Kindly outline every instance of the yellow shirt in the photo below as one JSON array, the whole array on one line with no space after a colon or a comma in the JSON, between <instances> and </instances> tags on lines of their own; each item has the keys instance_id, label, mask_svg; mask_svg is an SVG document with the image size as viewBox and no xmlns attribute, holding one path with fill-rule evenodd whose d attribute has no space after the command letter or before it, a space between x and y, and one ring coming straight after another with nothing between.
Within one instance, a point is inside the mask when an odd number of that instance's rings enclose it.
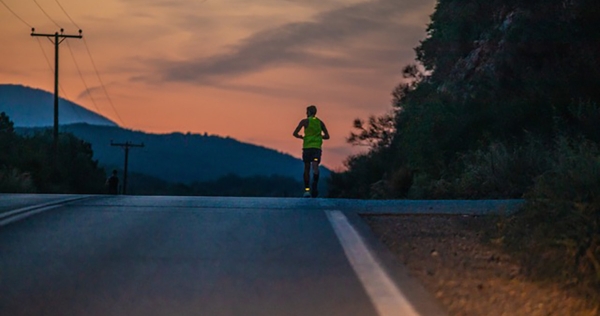
<instances>
[{"instance_id":1,"label":"yellow shirt","mask_svg":"<svg viewBox=\"0 0 600 316\"><path fill-rule=\"evenodd\" d=\"M303 144L303 148L314 148L321 149L323 140L322 131L322 126L321 121L317 118L312 116L308 118L308 124L305 128L304 133Z\"/></svg>"}]
</instances>

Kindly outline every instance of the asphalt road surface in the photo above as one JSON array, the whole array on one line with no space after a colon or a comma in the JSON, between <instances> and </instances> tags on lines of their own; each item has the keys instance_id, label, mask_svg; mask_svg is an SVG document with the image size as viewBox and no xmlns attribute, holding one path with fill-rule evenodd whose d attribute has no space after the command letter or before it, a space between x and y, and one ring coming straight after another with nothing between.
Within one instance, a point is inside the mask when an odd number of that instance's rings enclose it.
<instances>
[{"instance_id":1,"label":"asphalt road surface","mask_svg":"<svg viewBox=\"0 0 600 316\"><path fill-rule=\"evenodd\" d=\"M317 199L282 199L92 196L0 195L0 315L248 315L408 315L444 315L437 303L416 284L369 233L355 213L368 210L399 208L388 203Z\"/></svg>"}]
</instances>

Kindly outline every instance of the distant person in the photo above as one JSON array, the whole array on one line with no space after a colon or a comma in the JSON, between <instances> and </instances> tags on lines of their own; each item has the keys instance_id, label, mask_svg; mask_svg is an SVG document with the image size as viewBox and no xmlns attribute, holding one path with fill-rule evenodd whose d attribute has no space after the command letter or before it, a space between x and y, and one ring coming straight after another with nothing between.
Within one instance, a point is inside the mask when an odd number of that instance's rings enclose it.
<instances>
[{"instance_id":1,"label":"distant person","mask_svg":"<svg viewBox=\"0 0 600 316\"><path fill-rule=\"evenodd\" d=\"M303 139L302 159L304 163L304 173L303 177L304 183L304 197L318 197L319 166L322 153L322 141L330 138L329 134L324 123L316 117L317 109L315 105L309 105L306 110L307 118L300 121L293 133L293 136L300 139ZM310 182L310 173L312 167L313 182L311 187ZM304 135L299 134L302 128L304 129Z\"/></svg>"},{"instance_id":2,"label":"distant person","mask_svg":"<svg viewBox=\"0 0 600 316\"><path fill-rule=\"evenodd\" d=\"M117 175L117 170L113 170L112 175L107 179L106 184L108 188L108 193L110 194L114 194L114 195L118 194L118 191L119 179Z\"/></svg>"}]
</instances>

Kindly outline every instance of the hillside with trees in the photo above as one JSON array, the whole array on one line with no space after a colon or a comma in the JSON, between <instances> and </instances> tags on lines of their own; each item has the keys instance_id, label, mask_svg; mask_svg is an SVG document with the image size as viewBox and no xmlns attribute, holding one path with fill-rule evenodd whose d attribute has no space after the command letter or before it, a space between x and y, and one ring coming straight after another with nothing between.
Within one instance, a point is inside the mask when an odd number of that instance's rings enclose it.
<instances>
[{"instance_id":1,"label":"hillside with trees","mask_svg":"<svg viewBox=\"0 0 600 316\"><path fill-rule=\"evenodd\" d=\"M129 155L129 171L154 177L168 182L188 184L195 182L213 181L225 176L233 174L243 177L269 177L273 175L287 177L301 181L303 164L301 160L290 155L269 148L241 142L233 138L204 134L182 133L156 134L122 128L117 126L104 126L84 124L61 125L61 132L71 133L77 137L93 145L95 157L101 166L107 169L124 169L124 152L122 148L111 146L111 142L118 143L130 142L137 144L144 144L144 147L131 149ZM45 128L16 128L17 132L23 135L35 135ZM329 175L329 170L322 167L325 177Z\"/></svg>"},{"instance_id":2,"label":"hillside with trees","mask_svg":"<svg viewBox=\"0 0 600 316\"><path fill-rule=\"evenodd\" d=\"M476 199L489 198L526 198L526 205L522 210L497 223L497 241L521 256L525 265L548 277L594 285L597 291L600 284L600 109L600 31L600 2L588 0L534 0L526 1L504 0L439 0L427 29L427 36L416 48L416 63L404 68L403 75L405 79L392 93L393 99L391 113L367 119L357 119L348 141L354 144L367 144L372 147L368 153L352 156L346 161L347 171L332 174L330 190L331 196L353 198Z\"/></svg>"},{"instance_id":3,"label":"hillside with trees","mask_svg":"<svg viewBox=\"0 0 600 316\"><path fill-rule=\"evenodd\" d=\"M128 194L190 195L259 196L298 196L302 189L302 162L296 158L269 148L241 142L232 138L215 135L186 133L155 134L123 128L106 118L68 100L60 98L59 103L61 140L68 139L72 142L81 142L86 145L81 148L98 170L90 171L94 175L82 172L77 175L82 178L89 177L89 184L72 186L62 183L59 174L49 168L52 156L48 152L50 144L43 143L52 140L49 128L53 121L53 94L42 90L13 84L0 84L0 112L4 112L5 125L10 125L10 140L0 144L7 149L1 154L3 158L0 162L2 183L1 192L80 193L104 193L104 170L117 170L123 178L124 154L122 147L111 146L111 142L120 143L144 143L145 147L132 149L129 156L129 171ZM327 192L327 181L321 181L321 192ZM328 176L330 170L322 166L323 178ZM65 168L63 177L77 177L72 175ZM37 152L24 154L22 148Z\"/></svg>"},{"instance_id":4,"label":"hillside with trees","mask_svg":"<svg viewBox=\"0 0 600 316\"><path fill-rule=\"evenodd\" d=\"M121 149L111 146L111 141L118 143L129 142L146 144L144 148L132 150L130 170L139 173L155 177L173 183L186 183L210 181L232 174L247 177L259 176L266 177L273 175L289 177L299 180L302 178L302 162L290 155L268 148L238 141L230 137L223 137L216 135L174 132L165 134L155 134L123 128L106 118L64 98L59 98L60 131L70 133L91 144L94 149L95 159L99 160L99 165L108 169L116 169L123 168L123 154ZM13 122L16 132L22 135L33 135L41 132L51 126L53 121L53 94L42 90L14 84L0 84L0 112L5 112ZM322 168L325 178L329 175L329 170Z\"/></svg>"},{"instance_id":5,"label":"hillside with trees","mask_svg":"<svg viewBox=\"0 0 600 316\"><path fill-rule=\"evenodd\" d=\"M14 124L3 111L0 115L0 192L25 193L74 193L79 194L100 193L104 191L105 172L93 158L93 152L90 144L79 139L70 134L59 134L57 151L54 150L54 143L52 131L48 130L27 137L16 134Z\"/></svg>"},{"instance_id":6,"label":"hillside with trees","mask_svg":"<svg viewBox=\"0 0 600 316\"><path fill-rule=\"evenodd\" d=\"M58 193L81 194L106 194L108 189L106 185L107 174L96 158L91 143L82 140L71 133L59 133L57 156L53 146L53 132L49 129L28 130L20 134L15 131L14 124L5 113L0 112L0 193ZM213 180L200 181L196 180L190 183L172 182L145 174L133 172L129 174L128 194L147 195L227 196L280 197L301 197L301 182L293 178L279 175L258 175L245 177L233 174L222 175ZM122 192L122 177L119 191ZM118 175L124 174L120 168Z\"/></svg>"},{"instance_id":7,"label":"hillside with trees","mask_svg":"<svg viewBox=\"0 0 600 316\"><path fill-rule=\"evenodd\" d=\"M405 197L452 198L519 197L533 184L532 179L549 167L548 156L539 151L556 148L559 136L574 139L584 138L594 143L600 141L600 113L597 105L600 95L597 85L600 81L599 5L592 1L505 1L447 0L439 2L428 26L428 35L415 50L417 54L416 64L406 66L403 75L408 80L393 91L393 114L374 118L366 122L355 122L357 129L348 140L353 143L369 141L373 148L369 153L352 157L347 161L348 171L336 174L333 180L338 196L364 198L379 196L399 198ZM482 189L476 177L486 177L485 172L496 175L511 183L486 183ZM383 180L390 190L382 192L376 184ZM520 161L502 161L516 155L521 157ZM509 178L500 176L503 171L512 173Z\"/></svg>"}]
</instances>

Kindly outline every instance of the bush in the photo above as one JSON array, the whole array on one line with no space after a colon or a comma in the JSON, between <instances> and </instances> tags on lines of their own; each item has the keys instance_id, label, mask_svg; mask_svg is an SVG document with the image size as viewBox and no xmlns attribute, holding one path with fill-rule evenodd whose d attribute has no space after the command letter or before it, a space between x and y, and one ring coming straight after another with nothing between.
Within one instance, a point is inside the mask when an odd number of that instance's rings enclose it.
<instances>
[{"instance_id":1,"label":"bush","mask_svg":"<svg viewBox=\"0 0 600 316\"><path fill-rule=\"evenodd\" d=\"M533 185L533 179L550 168L550 160L551 150L547 149L537 140L531 138L521 145L508 146L503 143L492 143L484 149L470 151L457 155L456 162L445 172L444 176L436 179L425 173L419 173L415 178L409 193L410 198L446 199L519 198Z\"/></svg>"},{"instance_id":2,"label":"bush","mask_svg":"<svg viewBox=\"0 0 600 316\"><path fill-rule=\"evenodd\" d=\"M493 143L484 150L473 151L461 156L458 163L462 165L462 174L454 181L452 190L456 198L522 198L523 194L533 185L533 179L550 168L550 150L546 149L541 143L531 138L524 144L512 148L502 143Z\"/></svg>"},{"instance_id":3,"label":"bush","mask_svg":"<svg viewBox=\"0 0 600 316\"><path fill-rule=\"evenodd\" d=\"M386 172L386 158L382 151L372 151L367 154L358 154L350 157L346 160L345 164L348 170L340 172L333 172L328 180L329 196L337 198L371 198L379 193L371 192L373 189L378 192L380 185L372 186L383 179Z\"/></svg>"},{"instance_id":4,"label":"bush","mask_svg":"<svg viewBox=\"0 0 600 316\"><path fill-rule=\"evenodd\" d=\"M0 192L11 193L31 193L35 192L35 188L32 181L30 173L20 173L17 169L11 168L5 168L0 171Z\"/></svg>"},{"instance_id":5,"label":"bush","mask_svg":"<svg viewBox=\"0 0 600 316\"><path fill-rule=\"evenodd\" d=\"M600 151L597 145L585 140L572 141L561 137L557 142L550 169L536 179L534 185L526 194L527 201L523 209L509 218L504 226L505 243L508 248L520 255L527 269L535 275L577 283L600 290Z\"/></svg>"},{"instance_id":6,"label":"bush","mask_svg":"<svg viewBox=\"0 0 600 316\"><path fill-rule=\"evenodd\" d=\"M455 196L454 190L452 184L446 180L442 179L433 179L429 174L422 172L416 173L413 180L413 184L409 190L407 196L410 199L446 199L451 198Z\"/></svg>"},{"instance_id":7,"label":"bush","mask_svg":"<svg viewBox=\"0 0 600 316\"><path fill-rule=\"evenodd\" d=\"M13 123L5 113L0 113L0 192L75 193L79 194L92 193L101 193L104 189L105 174L103 169L98 167L98 162L93 159L93 152L90 144L83 141L70 134L60 134L58 141L58 154L54 151L52 130L48 129L27 137L21 136L15 133Z\"/></svg>"}]
</instances>

